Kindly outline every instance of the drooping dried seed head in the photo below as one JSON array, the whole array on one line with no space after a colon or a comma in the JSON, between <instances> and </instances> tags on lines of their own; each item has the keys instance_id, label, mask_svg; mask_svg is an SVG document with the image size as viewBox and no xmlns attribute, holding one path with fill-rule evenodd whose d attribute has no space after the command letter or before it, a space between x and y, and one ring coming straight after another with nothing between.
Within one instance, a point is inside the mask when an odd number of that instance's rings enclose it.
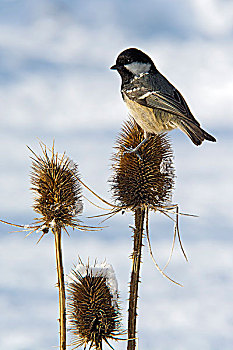
<instances>
[{"instance_id":1,"label":"drooping dried seed head","mask_svg":"<svg viewBox=\"0 0 233 350\"><path fill-rule=\"evenodd\" d=\"M78 175L77 166L67 157L54 152L54 147L52 148L50 158L48 154L46 146L41 146L43 152L43 156L37 156L33 151L31 181L32 186L31 188L35 195L33 209L43 216L36 221L39 222L44 223L44 227L49 228L53 222L63 227L67 226L76 227L79 221L76 216L81 213L83 207L81 199L81 189L80 184L77 179Z\"/></svg>"},{"instance_id":2,"label":"drooping dried seed head","mask_svg":"<svg viewBox=\"0 0 233 350\"><path fill-rule=\"evenodd\" d=\"M115 275L111 265L102 264L91 267L88 265L79 264L71 273L67 289L68 311L68 317L71 331L73 335L73 340L72 345L76 348L80 346L90 344L90 348L93 347L96 349L102 349L102 342L104 341L108 342L108 339L117 339L118 335L123 334L120 330L120 316L118 304L118 300L117 283L115 279Z\"/></svg>"},{"instance_id":3,"label":"drooping dried seed head","mask_svg":"<svg viewBox=\"0 0 233 350\"><path fill-rule=\"evenodd\" d=\"M139 149L140 158L134 153L124 153L124 146L128 148L135 148L144 138L144 132L133 119L124 123L121 133L117 140L116 147L116 152L113 157L113 165L114 173L110 181L114 197L121 206L130 209L134 209L143 206L158 207L163 205L170 201L174 182L173 152L168 138L166 134L152 135L148 141Z\"/></svg>"}]
</instances>

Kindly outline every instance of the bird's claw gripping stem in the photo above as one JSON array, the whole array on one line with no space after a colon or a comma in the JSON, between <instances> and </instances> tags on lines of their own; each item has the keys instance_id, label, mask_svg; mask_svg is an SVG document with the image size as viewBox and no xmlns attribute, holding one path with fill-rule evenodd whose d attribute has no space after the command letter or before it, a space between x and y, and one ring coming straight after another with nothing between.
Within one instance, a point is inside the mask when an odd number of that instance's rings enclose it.
<instances>
[{"instance_id":1,"label":"bird's claw gripping stem","mask_svg":"<svg viewBox=\"0 0 233 350\"><path fill-rule=\"evenodd\" d=\"M135 153L139 159L139 160L143 160L142 159L138 151L140 147L148 141L149 137L147 137L142 141L134 148L129 148L123 145L123 147L125 150L123 154L123 155L127 153Z\"/></svg>"},{"instance_id":2,"label":"bird's claw gripping stem","mask_svg":"<svg viewBox=\"0 0 233 350\"><path fill-rule=\"evenodd\" d=\"M133 148L129 148L123 145L123 148L126 150L123 152L123 156L124 155L128 153L130 154L131 153L135 153L139 159L139 160L143 160L142 159L138 151L138 149L135 149L138 147Z\"/></svg>"}]
</instances>

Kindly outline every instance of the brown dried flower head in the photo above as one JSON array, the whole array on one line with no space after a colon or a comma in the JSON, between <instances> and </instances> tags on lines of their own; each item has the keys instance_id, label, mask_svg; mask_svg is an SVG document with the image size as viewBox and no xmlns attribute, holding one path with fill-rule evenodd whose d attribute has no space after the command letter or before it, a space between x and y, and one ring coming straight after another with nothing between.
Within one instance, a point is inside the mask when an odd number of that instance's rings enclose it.
<instances>
[{"instance_id":1,"label":"brown dried flower head","mask_svg":"<svg viewBox=\"0 0 233 350\"><path fill-rule=\"evenodd\" d=\"M68 293L68 314L70 329L73 335L73 339L72 344L74 349L80 346L90 344L90 348L102 349L103 340L108 344L108 339L113 339L118 340L117 336L123 334L120 328L120 314L118 304L118 298L117 283L112 266L105 263L101 264L96 264L92 267L88 264L86 267L81 263L77 265L76 269L71 272L67 289Z\"/></svg>"},{"instance_id":2,"label":"brown dried flower head","mask_svg":"<svg viewBox=\"0 0 233 350\"><path fill-rule=\"evenodd\" d=\"M78 226L79 221L76 216L81 213L83 207L81 199L81 189L80 184L77 179L79 175L77 170L77 166L64 154L60 155L54 151L54 145L52 149L50 157L49 157L46 146L41 145L43 156L37 156L33 151L31 179L32 190L35 194L33 209L43 217L36 219L38 223L43 223L44 230L49 229L54 222L62 228L69 226L74 227Z\"/></svg>"},{"instance_id":3,"label":"brown dried flower head","mask_svg":"<svg viewBox=\"0 0 233 350\"><path fill-rule=\"evenodd\" d=\"M124 146L128 148L135 148L144 138L144 133L141 127L132 119L124 123L121 133L117 140L116 147L116 152L113 157L113 165L114 173L110 182L114 197L121 206L128 209L133 209L144 206L154 208L162 206L171 201L171 197L174 181L173 152L168 138L166 134L152 135L148 141L139 148L140 159L135 153L125 153Z\"/></svg>"}]
</instances>

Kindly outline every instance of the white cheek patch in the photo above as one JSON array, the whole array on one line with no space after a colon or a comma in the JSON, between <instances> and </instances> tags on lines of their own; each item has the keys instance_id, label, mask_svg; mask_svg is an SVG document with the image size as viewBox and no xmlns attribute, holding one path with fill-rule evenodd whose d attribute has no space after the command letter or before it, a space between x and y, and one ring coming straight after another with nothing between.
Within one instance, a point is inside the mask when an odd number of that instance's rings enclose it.
<instances>
[{"instance_id":1,"label":"white cheek patch","mask_svg":"<svg viewBox=\"0 0 233 350\"><path fill-rule=\"evenodd\" d=\"M151 65L150 63L146 63L135 62L128 64L124 65L125 68L129 70L129 71L135 75L138 75L148 73L151 67Z\"/></svg>"}]
</instances>

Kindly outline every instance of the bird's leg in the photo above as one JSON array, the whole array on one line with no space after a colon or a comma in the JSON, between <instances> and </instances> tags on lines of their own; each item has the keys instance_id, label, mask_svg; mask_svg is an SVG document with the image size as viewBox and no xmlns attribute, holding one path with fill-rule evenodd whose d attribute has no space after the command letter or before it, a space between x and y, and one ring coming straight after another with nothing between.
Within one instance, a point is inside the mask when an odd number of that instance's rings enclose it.
<instances>
[{"instance_id":1,"label":"bird's leg","mask_svg":"<svg viewBox=\"0 0 233 350\"><path fill-rule=\"evenodd\" d=\"M139 143L135 148L129 148L125 146L123 146L125 150L123 154L128 153L135 153L141 161L141 159L142 159L138 151L140 147L148 141L150 137L150 134L145 131L144 132L144 140Z\"/></svg>"}]
</instances>

